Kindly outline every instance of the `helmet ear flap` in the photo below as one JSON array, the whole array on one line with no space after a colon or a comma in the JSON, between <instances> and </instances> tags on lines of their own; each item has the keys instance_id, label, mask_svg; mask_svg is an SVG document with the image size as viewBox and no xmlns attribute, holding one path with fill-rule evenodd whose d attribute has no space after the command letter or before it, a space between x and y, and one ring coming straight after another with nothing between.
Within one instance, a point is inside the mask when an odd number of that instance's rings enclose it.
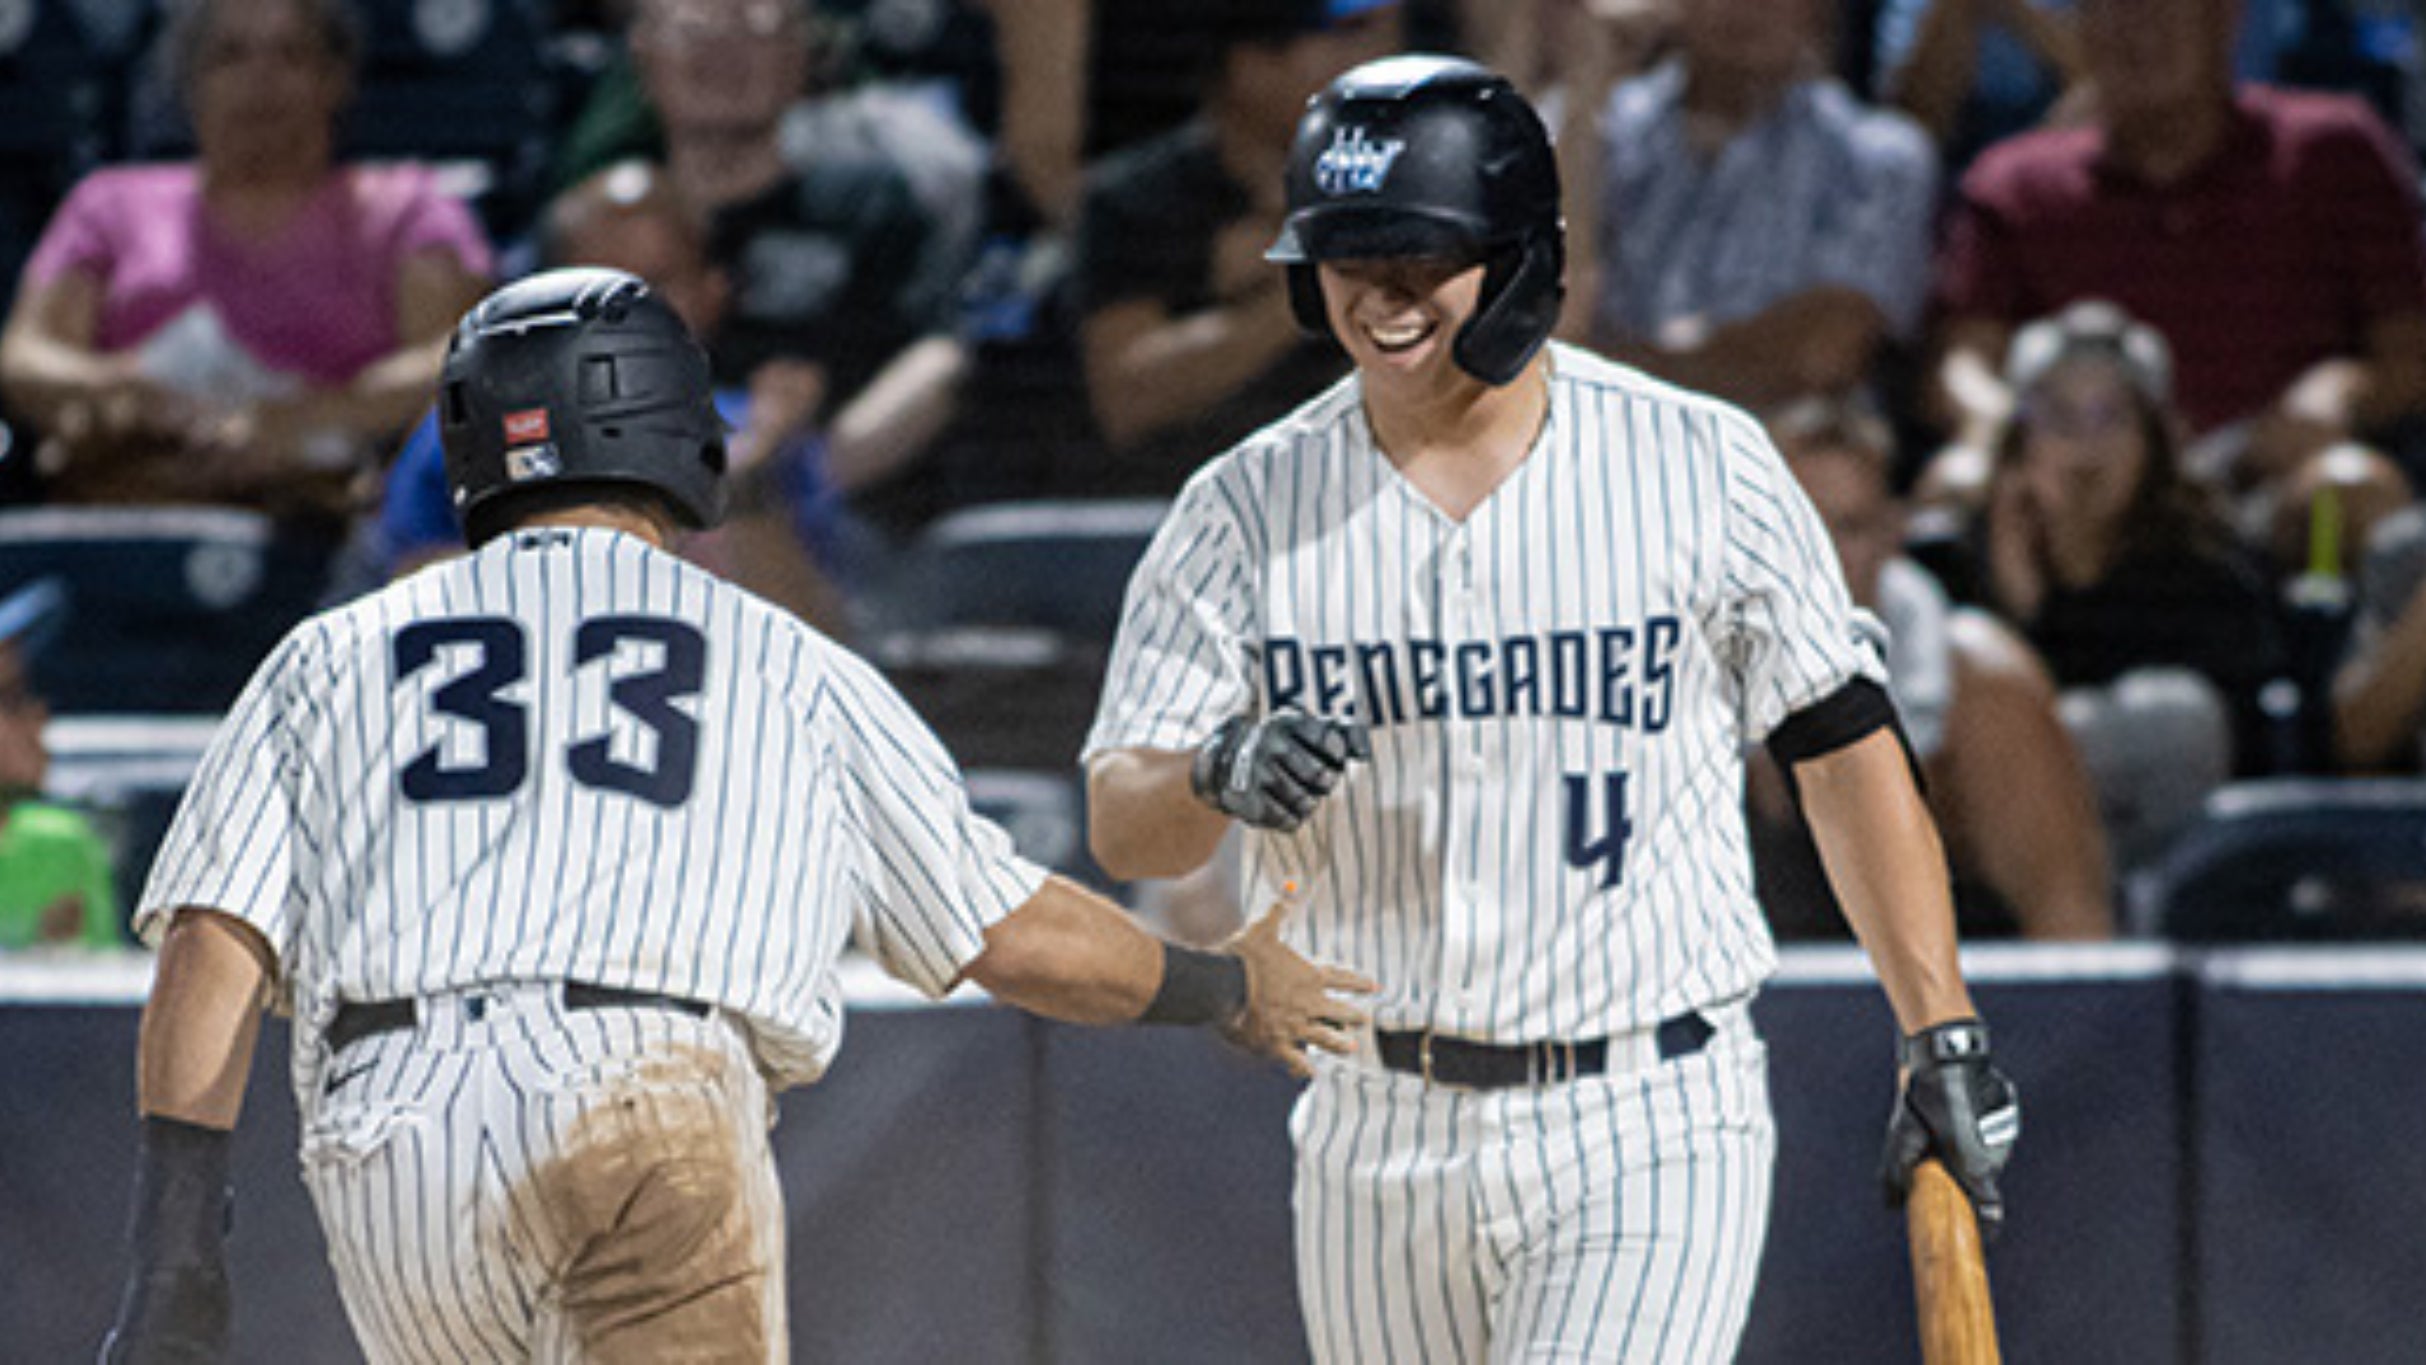
<instances>
[{"instance_id":1,"label":"helmet ear flap","mask_svg":"<svg viewBox=\"0 0 2426 1365\"><path fill-rule=\"evenodd\" d=\"M1462 369L1494 387L1510 383L1538 351L1556 325L1565 295L1563 234L1553 231L1528 233L1516 246L1495 253L1487 264L1477 314L1462 327L1452 346L1452 358Z\"/></svg>"},{"instance_id":2,"label":"helmet ear flap","mask_svg":"<svg viewBox=\"0 0 2426 1365\"><path fill-rule=\"evenodd\" d=\"M1318 268L1313 262L1297 262L1286 266L1286 284L1293 313L1298 326L1308 336L1318 339L1333 339L1319 279Z\"/></svg>"}]
</instances>

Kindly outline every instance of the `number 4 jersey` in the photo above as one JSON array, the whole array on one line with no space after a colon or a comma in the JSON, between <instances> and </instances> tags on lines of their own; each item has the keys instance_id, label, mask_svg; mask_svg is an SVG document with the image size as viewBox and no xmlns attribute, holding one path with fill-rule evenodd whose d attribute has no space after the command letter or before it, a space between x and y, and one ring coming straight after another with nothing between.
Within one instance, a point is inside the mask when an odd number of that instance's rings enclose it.
<instances>
[{"instance_id":1,"label":"number 4 jersey","mask_svg":"<svg viewBox=\"0 0 2426 1365\"><path fill-rule=\"evenodd\" d=\"M1118 748L1193 749L1231 714L1288 707L1369 722L1375 750L1295 834L1247 832L1247 902L1262 905L1289 879L1310 889L1292 935L1310 956L1352 967L1384 983L1377 1023L1501 1041L1602 1037L1750 992L1773 966L1774 950L1754 899L1742 818L1742 752L1793 711L1883 667L1859 630L1826 531L1762 431L1743 413L1562 346L1553 348L1548 420L1526 459L1462 522L1440 512L1375 447L1353 378L1204 468L1183 492L1134 577L1089 753Z\"/></svg>"},{"instance_id":2,"label":"number 4 jersey","mask_svg":"<svg viewBox=\"0 0 2426 1365\"><path fill-rule=\"evenodd\" d=\"M956 767L910 707L862 661L770 605L636 538L600 529L518 531L299 626L260 668L207 753L152 870L136 929L153 940L177 906L213 908L251 922L279 955L279 990L301 1019L321 1025L339 1000L381 1000L494 981L570 979L707 1000L748 1020L764 1067L779 1082L814 1079L840 1041L841 1005L832 965L853 938L897 977L939 996L981 947L983 928L1032 895L1044 875L969 807Z\"/></svg>"}]
</instances>

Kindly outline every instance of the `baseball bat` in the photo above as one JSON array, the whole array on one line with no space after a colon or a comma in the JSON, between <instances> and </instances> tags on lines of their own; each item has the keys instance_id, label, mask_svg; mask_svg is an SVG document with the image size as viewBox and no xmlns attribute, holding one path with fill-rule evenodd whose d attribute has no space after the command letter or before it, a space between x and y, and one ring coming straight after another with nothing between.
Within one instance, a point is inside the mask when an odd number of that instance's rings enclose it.
<instances>
[{"instance_id":1,"label":"baseball bat","mask_svg":"<svg viewBox=\"0 0 2426 1365\"><path fill-rule=\"evenodd\" d=\"M1923 1365L1997 1365L2001 1361L1979 1227L1971 1202L1940 1162L1929 1158L1915 1168L1907 1208L1907 1219Z\"/></svg>"}]
</instances>

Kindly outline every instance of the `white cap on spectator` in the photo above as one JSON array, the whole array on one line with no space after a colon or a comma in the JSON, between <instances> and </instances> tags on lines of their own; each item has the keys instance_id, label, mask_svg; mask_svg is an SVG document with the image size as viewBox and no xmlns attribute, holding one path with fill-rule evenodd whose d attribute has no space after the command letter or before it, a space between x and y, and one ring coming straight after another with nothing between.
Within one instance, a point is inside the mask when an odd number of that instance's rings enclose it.
<instances>
[{"instance_id":1,"label":"white cap on spectator","mask_svg":"<svg viewBox=\"0 0 2426 1365\"><path fill-rule=\"evenodd\" d=\"M2005 377L2009 388L2018 394L2032 388L2061 362L2092 355L2112 363L2148 401L2162 408L2171 402L2172 361L2168 344L2156 330L2140 322L2116 304L2101 298L2075 302L2057 313L2029 323L2016 334L2007 351Z\"/></svg>"}]
</instances>

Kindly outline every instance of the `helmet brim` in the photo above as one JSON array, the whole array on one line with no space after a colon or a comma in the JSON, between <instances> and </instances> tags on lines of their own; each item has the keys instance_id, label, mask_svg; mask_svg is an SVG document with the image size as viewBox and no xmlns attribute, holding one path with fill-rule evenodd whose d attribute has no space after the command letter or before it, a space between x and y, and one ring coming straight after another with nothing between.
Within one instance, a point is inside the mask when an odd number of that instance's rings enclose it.
<instances>
[{"instance_id":1,"label":"helmet brim","mask_svg":"<svg viewBox=\"0 0 2426 1365\"><path fill-rule=\"evenodd\" d=\"M1265 259L1280 264L1301 264L1319 261L1414 258L1476 261L1488 254L1489 238L1482 225L1448 213L1382 205L1332 204L1292 214Z\"/></svg>"}]
</instances>

